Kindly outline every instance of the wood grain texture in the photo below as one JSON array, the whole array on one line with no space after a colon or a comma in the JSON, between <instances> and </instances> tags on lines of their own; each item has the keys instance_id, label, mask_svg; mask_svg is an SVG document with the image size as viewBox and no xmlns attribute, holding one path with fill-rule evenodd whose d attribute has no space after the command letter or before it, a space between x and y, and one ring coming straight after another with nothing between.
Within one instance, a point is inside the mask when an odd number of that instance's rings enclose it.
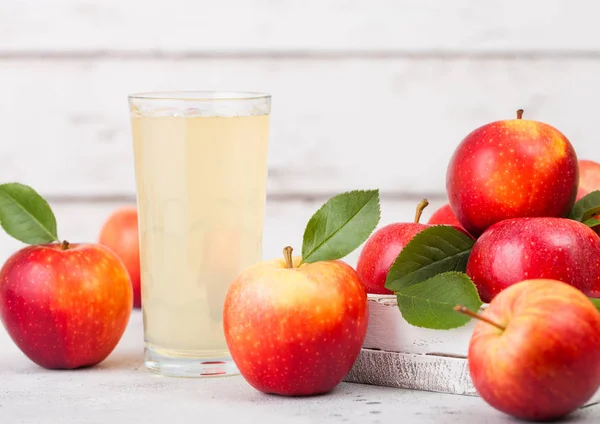
<instances>
[{"instance_id":1,"label":"wood grain texture","mask_svg":"<svg viewBox=\"0 0 600 424\"><path fill-rule=\"evenodd\" d=\"M376 54L412 53L529 54L537 52L593 54L600 51L600 35L596 20L600 6L593 0L562 1L558 0L508 0L501 2L419 0L377 0L369 1L311 0L302 1L286 0L222 0L217 2L205 0L176 0L154 3L141 0L89 2L74 0L54 0L49 8L44 0L16 0L0 2L0 53L35 54L47 52L90 54L130 53L136 55L211 52L258 53L338 52Z\"/></svg>"},{"instance_id":2,"label":"wood grain texture","mask_svg":"<svg viewBox=\"0 0 600 424\"><path fill-rule=\"evenodd\" d=\"M470 396L479 396L469 375L468 363L466 359L398 352L389 352L382 350L362 349L353 367L343 381L347 382L416 390L456 394ZM600 390L581 407L586 408L600 403Z\"/></svg>"},{"instance_id":3,"label":"wood grain texture","mask_svg":"<svg viewBox=\"0 0 600 424\"><path fill-rule=\"evenodd\" d=\"M159 89L196 88L267 91L273 94L272 130L269 157L269 194L280 196L322 196L359 188L379 188L386 194L402 196L444 195L447 163L457 144L473 129L492 120L512 118L518 106L525 109L525 117L549 122L564 132L574 144L580 157L600 160L600 148L597 142L597 99L600 94L600 60L544 60L396 59L342 59L338 60L262 59L108 60L0 60L0 89L6 101L0 103L2 138L0 145L0 181L15 180L32 185L45 195L76 196L134 195L134 176L127 99L128 92Z\"/></svg>"},{"instance_id":4,"label":"wood grain texture","mask_svg":"<svg viewBox=\"0 0 600 424\"><path fill-rule=\"evenodd\" d=\"M344 380L349 382L385 386L406 389L419 390L475 396L477 395L469 374L467 360L463 359L437 356L395 352L389 352L381 350L363 349L360 354L352 369Z\"/></svg>"}]
</instances>

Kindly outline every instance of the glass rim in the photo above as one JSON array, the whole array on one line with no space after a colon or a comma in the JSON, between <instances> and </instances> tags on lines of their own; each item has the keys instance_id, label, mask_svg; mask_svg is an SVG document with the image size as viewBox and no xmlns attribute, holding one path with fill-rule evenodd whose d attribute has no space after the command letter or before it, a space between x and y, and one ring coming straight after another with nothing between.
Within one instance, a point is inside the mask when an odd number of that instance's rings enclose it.
<instances>
[{"instance_id":1,"label":"glass rim","mask_svg":"<svg viewBox=\"0 0 600 424\"><path fill-rule=\"evenodd\" d=\"M264 100L268 100L272 97L269 93L246 91L189 90L168 90L164 91L157 91L139 92L128 94L128 100L161 101L205 101L209 102L222 101L241 101Z\"/></svg>"}]
</instances>

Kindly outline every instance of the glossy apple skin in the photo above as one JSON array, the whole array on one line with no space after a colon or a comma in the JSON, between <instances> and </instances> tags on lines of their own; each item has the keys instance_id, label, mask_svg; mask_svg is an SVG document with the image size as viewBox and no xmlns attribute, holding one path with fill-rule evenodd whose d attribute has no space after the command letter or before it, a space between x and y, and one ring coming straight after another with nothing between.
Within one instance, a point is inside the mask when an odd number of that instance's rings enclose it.
<instances>
[{"instance_id":1,"label":"glossy apple skin","mask_svg":"<svg viewBox=\"0 0 600 424\"><path fill-rule=\"evenodd\" d=\"M73 244L65 251L57 244L28 246L11 255L0 270L0 318L10 337L26 356L41 367L52 369L72 369L96 365L107 357L116 346L123 334L129 320L132 308L132 293L131 284L126 268L117 256L107 248L98 244Z\"/></svg>"},{"instance_id":2,"label":"glossy apple skin","mask_svg":"<svg viewBox=\"0 0 600 424\"><path fill-rule=\"evenodd\" d=\"M482 321L476 323L469 346L468 355L469 370L474 385L483 400L498 410L518 418L528 420L548 420L561 418L585 404L594 394L600 386L600 314L586 296L571 286L558 281L543 279L537 279L517 283L499 294L482 314L507 328L503 331Z\"/></svg>"},{"instance_id":3,"label":"glossy apple skin","mask_svg":"<svg viewBox=\"0 0 600 424\"><path fill-rule=\"evenodd\" d=\"M98 242L112 249L118 255L125 265L127 269L132 283L133 293L133 304L134 308L141 308L141 290L139 237L137 208L134 206L125 206L117 209L106 220L101 229Z\"/></svg>"},{"instance_id":4,"label":"glossy apple skin","mask_svg":"<svg viewBox=\"0 0 600 424\"><path fill-rule=\"evenodd\" d=\"M433 213L429 220L428 219L427 224L432 225L451 225L457 227L462 227L451 208L450 204L445 204Z\"/></svg>"},{"instance_id":5,"label":"glossy apple skin","mask_svg":"<svg viewBox=\"0 0 600 424\"><path fill-rule=\"evenodd\" d=\"M579 175L580 173L579 186L576 201L580 200L583 197L593 191L600 190L600 165L596 162L588 160L579 160ZM597 234L600 234L600 225L592 228ZM600 221L600 214L597 214L591 217Z\"/></svg>"},{"instance_id":6,"label":"glossy apple skin","mask_svg":"<svg viewBox=\"0 0 600 424\"><path fill-rule=\"evenodd\" d=\"M411 222L413 223L394 223L382 227L373 233L364 245L359 256L357 263L356 270L368 293L373 294L394 294L389 289L385 288L385 284L388 272L399 254L406 245L414 236L428 227L429 225Z\"/></svg>"},{"instance_id":7,"label":"glossy apple skin","mask_svg":"<svg viewBox=\"0 0 600 424\"><path fill-rule=\"evenodd\" d=\"M366 292L356 272L348 265L341 261L326 261L302 265L293 269L286 268L284 260L273 260L260 263L242 272L229 288L225 301L223 316L226 341L232 357L240 372L249 384L261 392L289 396L315 395L329 392L341 382L353 365L360 351L366 335L368 320L368 309ZM295 267L300 262L300 258L294 258Z\"/></svg>"},{"instance_id":8,"label":"glossy apple skin","mask_svg":"<svg viewBox=\"0 0 600 424\"><path fill-rule=\"evenodd\" d=\"M587 226L576 221L562 218L516 218L496 223L480 236L473 247L467 265L466 272L476 285L483 302L489 302L504 289L523 280L541 278L555 279L572 285L591 297L600 297L600 237Z\"/></svg>"},{"instance_id":9,"label":"glossy apple skin","mask_svg":"<svg viewBox=\"0 0 600 424\"><path fill-rule=\"evenodd\" d=\"M544 123L529 120L515 119L489 123L476 129L465 137L454 152L447 169L446 184L450 205L458 220L467 232L477 237L495 223L509 218L542 216L553 217L566 217L574 204L579 181L577 156L569 140L556 129Z\"/></svg>"}]
</instances>

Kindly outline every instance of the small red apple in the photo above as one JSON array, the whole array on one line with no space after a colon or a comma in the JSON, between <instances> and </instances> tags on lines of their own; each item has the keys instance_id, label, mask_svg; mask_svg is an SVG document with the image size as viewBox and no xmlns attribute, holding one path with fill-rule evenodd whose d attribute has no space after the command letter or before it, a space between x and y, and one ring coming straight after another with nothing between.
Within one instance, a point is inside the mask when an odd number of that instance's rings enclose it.
<instances>
[{"instance_id":1,"label":"small red apple","mask_svg":"<svg viewBox=\"0 0 600 424\"><path fill-rule=\"evenodd\" d=\"M484 320L476 324L469 344L468 361L471 379L481 398L497 410L518 418L528 420L552 420L564 417L586 403L600 387L600 314L589 299L580 291L562 282L549 279L535 279L517 283L496 296L481 316Z\"/></svg>"},{"instance_id":2,"label":"small red apple","mask_svg":"<svg viewBox=\"0 0 600 424\"><path fill-rule=\"evenodd\" d=\"M590 160L579 160L579 186L577 194L577 200L581 199L584 196L593 191L600 190L600 164Z\"/></svg>"},{"instance_id":3,"label":"small red apple","mask_svg":"<svg viewBox=\"0 0 600 424\"><path fill-rule=\"evenodd\" d=\"M286 248L286 260L264 261L249 268L240 274L230 287L225 300L223 316L225 337L231 355L241 374L251 386L262 392L290 396L311 395L329 392L341 382L353 365L360 351L366 335L368 316L367 296L359 277L350 266L339 260L310 263L298 266L300 258L291 258L291 248Z\"/></svg>"},{"instance_id":4,"label":"small red apple","mask_svg":"<svg viewBox=\"0 0 600 424\"><path fill-rule=\"evenodd\" d=\"M446 185L450 205L458 220L467 232L477 237L495 223L509 218L542 216L551 217L566 217L574 204L579 181L577 156L573 147L567 138L555 128L545 123L521 119L522 110L518 110L517 119L492 122L474 130L463 139L452 156L447 171Z\"/></svg>"},{"instance_id":5,"label":"small red apple","mask_svg":"<svg viewBox=\"0 0 600 424\"><path fill-rule=\"evenodd\" d=\"M462 229L462 227L451 208L450 204L445 204L433 213L433 214L428 221L427 224L432 225L449 225L457 227Z\"/></svg>"},{"instance_id":6,"label":"small red apple","mask_svg":"<svg viewBox=\"0 0 600 424\"><path fill-rule=\"evenodd\" d=\"M120 258L124 263L127 269L132 283L133 291L133 304L134 308L141 308L140 269L140 259L139 242L138 219L137 209L134 205L117 208L107 219L101 229L99 237L99 242L113 250Z\"/></svg>"},{"instance_id":7,"label":"small red apple","mask_svg":"<svg viewBox=\"0 0 600 424\"><path fill-rule=\"evenodd\" d=\"M419 223L420 218L423 210L429 203L424 199L418 206L414 222L398 223L389 224L379 229L372 234L363 247L359 256L357 263L356 270L368 293L373 294L392 294L394 293L385 287L386 278L392 265L402 250L414 236L428 227L428 225Z\"/></svg>"},{"instance_id":8,"label":"small red apple","mask_svg":"<svg viewBox=\"0 0 600 424\"><path fill-rule=\"evenodd\" d=\"M63 242L28 246L11 255L0 270L0 317L10 337L25 355L39 366L51 369L71 369L95 365L104 360L113 350L121 338L128 323L132 308L132 291L130 279L123 263L110 249L98 244L70 244Z\"/></svg>"},{"instance_id":9,"label":"small red apple","mask_svg":"<svg viewBox=\"0 0 600 424\"><path fill-rule=\"evenodd\" d=\"M600 297L600 237L586 225L570 219L545 217L519 218L505 220L495 224L484 232L475 243L469 257L466 272L476 285L483 302L489 302L504 289L522 280L541 278L556 279L570 284L591 297Z\"/></svg>"}]
</instances>

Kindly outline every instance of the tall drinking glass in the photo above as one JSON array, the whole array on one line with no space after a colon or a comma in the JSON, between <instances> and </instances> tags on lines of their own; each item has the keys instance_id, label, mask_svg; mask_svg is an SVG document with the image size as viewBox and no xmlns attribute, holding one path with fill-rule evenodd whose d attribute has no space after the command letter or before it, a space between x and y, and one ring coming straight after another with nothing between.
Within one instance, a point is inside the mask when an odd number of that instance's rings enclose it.
<instances>
[{"instance_id":1,"label":"tall drinking glass","mask_svg":"<svg viewBox=\"0 0 600 424\"><path fill-rule=\"evenodd\" d=\"M262 255L262 236L266 186L270 104L270 96L265 94L229 92L161 92L133 94L129 96L133 141L140 237L142 300L145 346L145 364L152 372L172 376L210 376L236 374L237 370L228 351L222 325L222 315L225 296L230 284L243 269L260 260Z\"/></svg>"}]
</instances>

